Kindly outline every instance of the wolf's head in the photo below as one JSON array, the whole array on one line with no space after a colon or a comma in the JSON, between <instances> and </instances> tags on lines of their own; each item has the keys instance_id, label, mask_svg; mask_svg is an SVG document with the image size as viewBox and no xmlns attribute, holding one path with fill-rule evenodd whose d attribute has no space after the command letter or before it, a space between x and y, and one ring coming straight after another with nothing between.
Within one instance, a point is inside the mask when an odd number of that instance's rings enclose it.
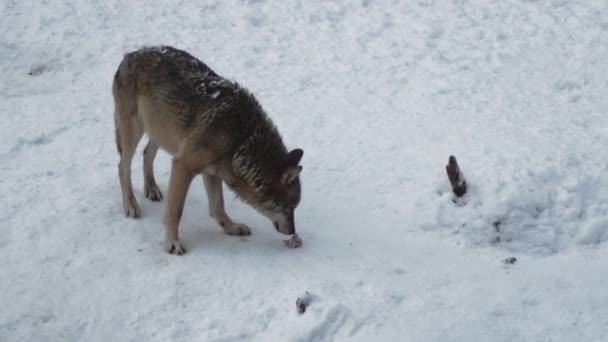
<instances>
[{"instance_id":1,"label":"wolf's head","mask_svg":"<svg viewBox=\"0 0 608 342\"><path fill-rule=\"evenodd\" d=\"M294 215L301 198L301 186L299 178L302 167L299 163L303 155L303 150L299 149L294 149L288 153L287 162L286 164L272 181L267 193L267 199L262 213L272 221L276 230L284 234L295 234L295 224Z\"/></svg>"},{"instance_id":2,"label":"wolf's head","mask_svg":"<svg viewBox=\"0 0 608 342\"><path fill-rule=\"evenodd\" d=\"M301 187L299 177L302 168L299 164L303 154L303 149L294 149L288 152L276 127L258 102L251 93L236 84L235 100L241 110L232 112L239 113L238 124L243 140L234 153L231 159L233 175L231 187L239 197L272 221L276 230L284 234L295 234L294 212L300 201L301 195Z\"/></svg>"},{"instance_id":3,"label":"wolf's head","mask_svg":"<svg viewBox=\"0 0 608 342\"><path fill-rule=\"evenodd\" d=\"M237 177L231 186L238 196L272 221L276 230L284 234L295 234L294 212L300 201L301 195L301 188L299 175L303 168L299 164L303 154L303 150L295 149L287 153L286 157L276 158L276 154L267 152L264 156L257 154L261 150L256 148L255 152L249 153L242 152L238 154L234 161L235 170L237 170ZM258 163L265 158L274 162L268 163ZM249 150L245 146L244 151Z\"/></svg>"}]
</instances>

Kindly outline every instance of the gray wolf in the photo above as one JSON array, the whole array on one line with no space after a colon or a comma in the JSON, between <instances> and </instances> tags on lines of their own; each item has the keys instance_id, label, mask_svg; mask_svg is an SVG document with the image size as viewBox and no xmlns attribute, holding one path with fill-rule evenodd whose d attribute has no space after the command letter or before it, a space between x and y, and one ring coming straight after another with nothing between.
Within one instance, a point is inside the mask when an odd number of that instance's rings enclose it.
<instances>
[{"instance_id":1,"label":"gray wolf","mask_svg":"<svg viewBox=\"0 0 608 342\"><path fill-rule=\"evenodd\" d=\"M166 230L165 248L169 253L181 255L187 250L179 239L178 228L188 190L195 176L201 174L207 194L209 213L228 235L250 235L252 230L244 224L235 222L225 213L222 188L223 182L242 200L272 221L276 230L284 234L295 234L294 212L301 199L300 173L303 167L299 164L303 154L303 149L287 150L276 127L254 96L246 89L237 83L221 77L201 61L187 52L166 45L142 48L125 54L114 77L112 91L115 104L114 118L117 149L120 156L118 168L124 212L127 217L138 218L141 212L133 192L131 177L131 164L135 150L144 133L148 134L149 140L143 152L144 188L145 197L153 201L160 201L163 197L155 178L152 166L159 147L172 156L172 161L164 223Z\"/></svg>"}]
</instances>

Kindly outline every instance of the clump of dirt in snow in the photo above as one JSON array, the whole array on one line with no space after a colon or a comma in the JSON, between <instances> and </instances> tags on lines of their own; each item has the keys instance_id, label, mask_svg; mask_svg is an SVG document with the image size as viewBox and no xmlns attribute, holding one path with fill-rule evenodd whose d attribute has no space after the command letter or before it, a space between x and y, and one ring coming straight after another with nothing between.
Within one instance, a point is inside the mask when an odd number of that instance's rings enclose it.
<instances>
[{"instance_id":1,"label":"clump of dirt in snow","mask_svg":"<svg viewBox=\"0 0 608 342\"><path fill-rule=\"evenodd\" d=\"M511 257L504 259L502 262L506 265L512 265L516 263L517 262L517 258L513 257Z\"/></svg>"},{"instance_id":2,"label":"clump of dirt in snow","mask_svg":"<svg viewBox=\"0 0 608 342\"><path fill-rule=\"evenodd\" d=\"M299 314L303 314L312 301L312 299L313 299L311 295L307 290L304 295L302 297L298 297L296 301L296 305L297 311Z\"/></svg>"}]
</instances>

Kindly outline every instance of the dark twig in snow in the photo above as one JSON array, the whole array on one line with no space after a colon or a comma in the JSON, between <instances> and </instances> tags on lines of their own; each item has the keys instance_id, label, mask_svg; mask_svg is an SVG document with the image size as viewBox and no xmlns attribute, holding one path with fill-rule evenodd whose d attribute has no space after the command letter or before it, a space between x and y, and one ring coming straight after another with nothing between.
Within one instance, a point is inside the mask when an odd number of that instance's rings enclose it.
<instances>
[{"instance_id":1,"label":"dark twig in snow","mask_svg":"<svg viewBox=\"0 0 608 342\"><path fill-rule=\"evenodd\" d=\"M466 181L462 173L454 156L450 156L449 161L446 167L447 174L452 187L453 192L456 196L461 197L465 194L467 190L467 186Z\"/></svg>"}]
</instances>

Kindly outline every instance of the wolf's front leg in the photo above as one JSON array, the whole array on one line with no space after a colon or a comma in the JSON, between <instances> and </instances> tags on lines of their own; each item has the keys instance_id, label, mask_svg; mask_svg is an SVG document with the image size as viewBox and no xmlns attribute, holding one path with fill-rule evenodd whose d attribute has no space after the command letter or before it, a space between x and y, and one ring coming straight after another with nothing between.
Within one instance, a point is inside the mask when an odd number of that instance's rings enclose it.
<instances>
[{"instance_id":1,"label":"wolf's front leg","mask_svg":"<svg viewBox=\"0 0 608 342\"><path fill-rule=\"evenodd\" d=\"M166 251L172 254L183 255L186 251L179 239L178 233L179 223L182 214L187 192L194 175L179 159L173 159L168 192L168 197L165 217L166 237L165 247Z\"/></svg>"},{"instance_id":2,"label":"wolf's front leg","mask_svg":"<svg viewBox=\"0 0 608 342\"><path fill-rule=\"evenodd\" d=\"M223 198L222 181L218 176L203 174L204 183L208 198L209 212L211 217L215 219L222 228L226 234L242 236L251 234L251 231L249 227L243 224L232 221L225 211Z\"/></svg>"}]
</instances>

